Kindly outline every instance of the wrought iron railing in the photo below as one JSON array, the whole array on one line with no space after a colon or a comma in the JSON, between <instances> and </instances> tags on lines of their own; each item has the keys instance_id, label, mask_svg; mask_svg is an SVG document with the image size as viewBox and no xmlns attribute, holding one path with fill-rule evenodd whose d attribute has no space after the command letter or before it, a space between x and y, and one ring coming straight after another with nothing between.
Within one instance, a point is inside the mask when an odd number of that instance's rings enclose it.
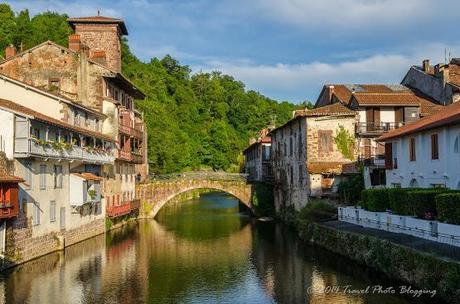
<instances>
[{"instance_id":1,"label":"wrought iron railing","mask_svg":"<svg viewBox=\"0 0 460 304\"><path fill-rule=\"evenodd\" d=\"M405 124L402 122L377 122L379 123L373 122L359 122L361 123L357 123L357 129L358 133L383 133L403 126Z\"/></svg>"}]
</instances>

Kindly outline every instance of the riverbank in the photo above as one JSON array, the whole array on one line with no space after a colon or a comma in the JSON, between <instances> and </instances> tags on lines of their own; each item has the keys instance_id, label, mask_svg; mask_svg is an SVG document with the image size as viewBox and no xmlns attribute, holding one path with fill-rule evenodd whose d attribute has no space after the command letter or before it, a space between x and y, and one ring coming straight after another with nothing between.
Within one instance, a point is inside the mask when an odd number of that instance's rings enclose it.
<instances>
[{"instance_id":1,"label":"riverbank","mask_svg":"<svg viewBox=\"0 0 460 304\"><path fill-rule=\"evenodd\" d=\"M460 261L434 255L426 251L421 251L395 242L388 239L354 231L348 231L343 228L325 223L298 221L295 226L301 239L324 248L330 251L382 272L390 278L409 283L423 290L435 290L439 297L451 303L460 303Z\"/></svg>"}]
</instances>

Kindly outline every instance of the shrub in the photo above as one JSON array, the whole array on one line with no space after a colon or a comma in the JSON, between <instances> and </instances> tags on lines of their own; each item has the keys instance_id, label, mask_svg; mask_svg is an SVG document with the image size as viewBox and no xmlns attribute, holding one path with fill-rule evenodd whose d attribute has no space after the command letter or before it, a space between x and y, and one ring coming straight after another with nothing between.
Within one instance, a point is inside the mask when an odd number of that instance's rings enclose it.
<instances>
[{"instance_id":1,"label":"shrub","mask_svg":"<svg viewBox=\"0 0 460 304\"><path fill-rule=\"evenodd\" d=\"M411 214L416 216L420 218L424 218L431 219L432 217L436 217L437 213L436 208L436 202L435 197L441 193L449 191L445 189L424 189L422 190L415 190L407 192L408 198L408 203L410 207Z\"/></svg>"},{"instance_id":2,"label":"shrub","mask_svg":"<svg viewBox=\"0 0 460 304\"><path fill-rule=\"evenodd\" d=\"M411 210L408 198L408 190L412 191L415 189L411 188L391 188L389 189L388 190L388 194L389 206L392 212L392 213L400 215L409 215L411 214Z\"/></svg>"},{"instance_id":3,"label":"shrub","mask_svg":"<svg viewBox=\"0 0 460 304\"><path fill-rule=\"evenodd\" d=\"M442 194L438 194L435 199L436 199L436 207L438 214L438 220L443 221L450 224L455 224L460 225L460 193L446 193Z\"/></svg>"},{"instance_id":4,"label":"shrub","mask_svg":"<svg viewBox=\"0 0 460 304\"><path fill-rule=\"evenodd\" d=\"M386 211L389 207L388 190L386 189L367 189L362 191L362 198L365 205L366 210L377 212L381 212Z\"/></svg>"},{"instance_id":5,"label":"shrub","mask_svg":"<svg viewBox=\"0 0 460 304\"><path fill-rule=\"evenodd\" d=\"M338 192L343 202L348 205L355 205L360 200L360 196L361 192L364 188L364 182L362 174L358 174L348 177L344 180L338 185Z\"/></svg>"}]
</instances>

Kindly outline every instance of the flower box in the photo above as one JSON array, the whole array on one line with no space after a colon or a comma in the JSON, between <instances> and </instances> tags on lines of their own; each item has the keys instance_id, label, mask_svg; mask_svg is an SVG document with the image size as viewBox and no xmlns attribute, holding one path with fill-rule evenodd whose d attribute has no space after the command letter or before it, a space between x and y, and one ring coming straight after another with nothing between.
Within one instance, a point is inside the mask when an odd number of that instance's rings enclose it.
<instances>
[{"instance_id":1,"label":"flower box","mask_svg":"<svg viewBox=\"0 0 460 304\"><path fill-rule=\"evenodd\" d=\"M438 237L438 242L444 243L455 246L460 247L460 225L456 225L444 223L438 223L437 227Z\"/></svg>"},{"instance_id":2,"label":"flower box","mask_svg":"<svg viewBox=\"0 0 460 304\"><path fill-rule=\"evenodd\" d=\"M403 233L407 234L426 239L437 241L437 226L438 222L434 221L426 220L407 216L405 220L405 224L406 230L403 231Z\"/></svg>"}]
</instances>

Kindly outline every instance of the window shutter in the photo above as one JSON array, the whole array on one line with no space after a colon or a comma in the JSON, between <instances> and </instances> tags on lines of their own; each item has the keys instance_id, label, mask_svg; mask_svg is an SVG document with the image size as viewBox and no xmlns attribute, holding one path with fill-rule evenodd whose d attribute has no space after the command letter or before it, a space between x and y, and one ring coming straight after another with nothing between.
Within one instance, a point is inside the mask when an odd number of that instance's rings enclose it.
<instances>
[{"instance_id":1,"label":"window shutter","mask_svg":"<svg viewBox=\"0 0 460 304\"><path fill-rule=\"evenodd\" d=\"M431 145L432 159L439 159L438 141L438 134L432 134L431 137Z\"/></svg>"},{"instance_id":2,"label":"window shutter","mask_svg":"<svg viewBox=\"0 0 460 304\"><path fill-rule=\"evenodd\" d=\"M385 143L385 168L389 170L393 169L392 152L392 143Z\"/></svg>"}]
</instances>

